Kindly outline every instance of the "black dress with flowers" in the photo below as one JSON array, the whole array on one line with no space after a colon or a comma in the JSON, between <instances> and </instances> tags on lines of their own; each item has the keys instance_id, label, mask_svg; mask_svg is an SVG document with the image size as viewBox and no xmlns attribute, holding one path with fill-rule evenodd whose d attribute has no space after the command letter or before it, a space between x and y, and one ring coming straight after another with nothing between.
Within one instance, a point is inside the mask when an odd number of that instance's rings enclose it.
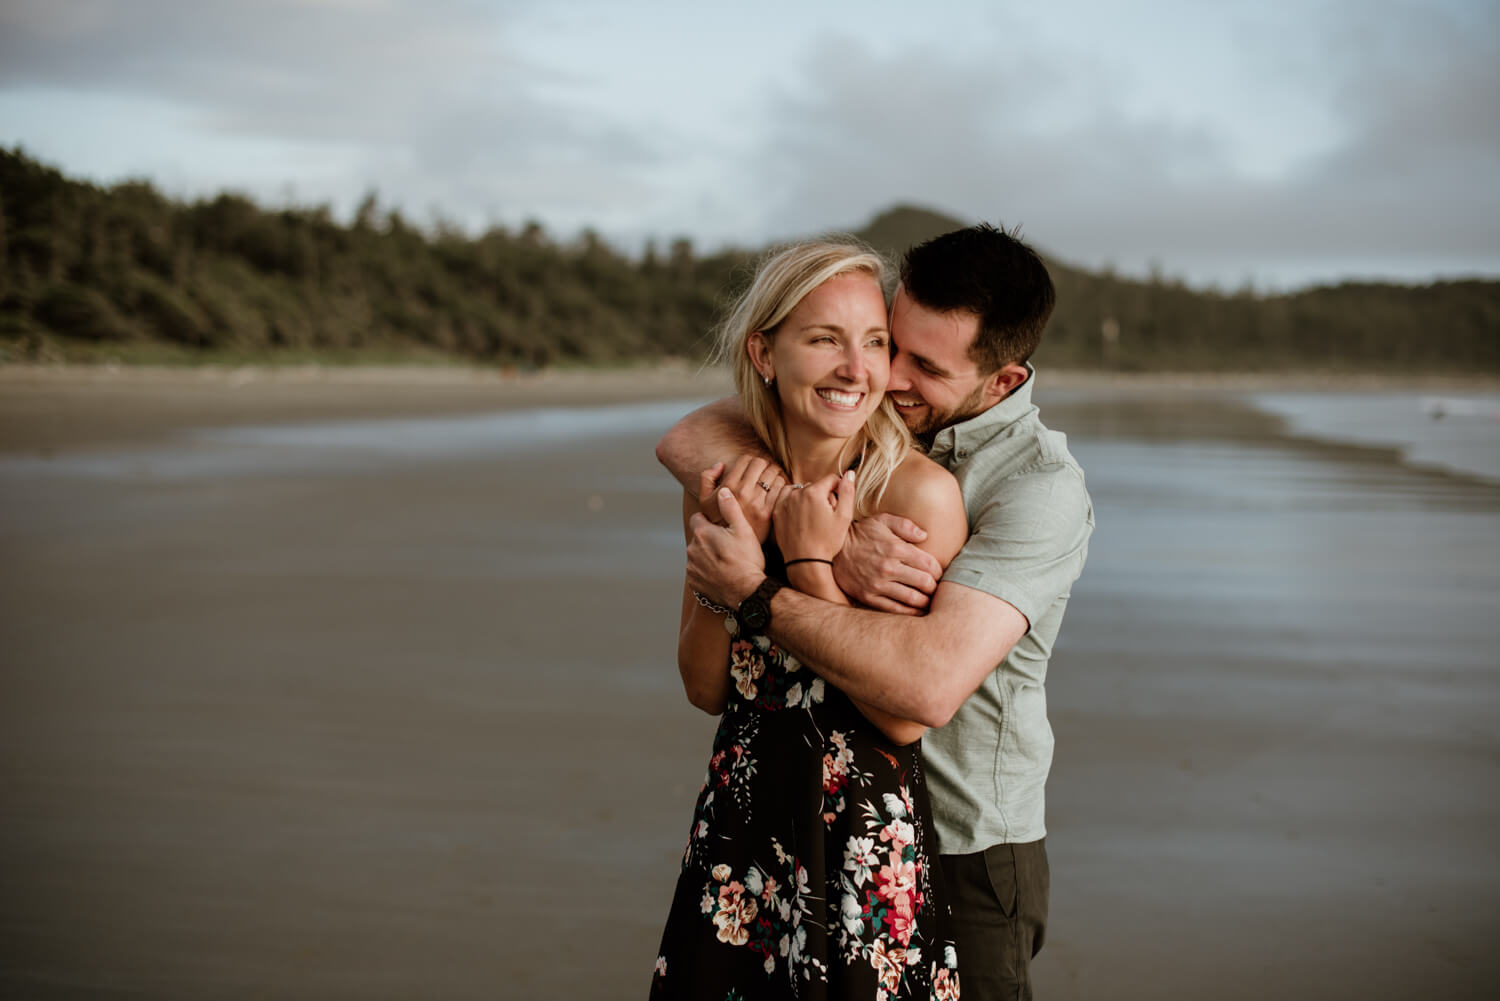
<instances>
[{"instance_id":1,"label":"black dress with flowers","mask_svg":"<svg viewBox=\"0 0 1500 1001\"><path fill-rule=\"evenodd\" d=\"M682 868L656 962L650 997L699 1001L753 1001L757 999L948 999L960 996L946 903L942 900L919 745L895 746L845 696L762 635L735 637L731 649L732 692L716 734L704 787L698 796Z\"/></svg>"}]
</instances>

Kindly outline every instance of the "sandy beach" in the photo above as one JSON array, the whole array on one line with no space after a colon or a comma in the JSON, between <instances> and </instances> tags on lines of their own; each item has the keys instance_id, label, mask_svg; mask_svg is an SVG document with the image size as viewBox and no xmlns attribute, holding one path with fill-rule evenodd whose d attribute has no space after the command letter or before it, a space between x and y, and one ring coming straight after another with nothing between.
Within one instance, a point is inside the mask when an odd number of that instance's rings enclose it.
<instances>
[{"instance_id":1,"label":"sandy beach","mask_svg":"<svg viewBox=\"0 0 1500 1001\"><path fill-rule=\"evenodd\" d=\"M0 677L0 996L20 998L643 998L714 724L682 699L672 657L681 565L676 493L649 451L672 414L728 390L722 375L679 369L522 375L462 370L142 370L0 368ZM1066 431L1088 473L1100 524L1052 665L1048 694L1058 747L1048 794L1054 923L1038 965L1039 998L1490 998L1500 986L1500 806L1493 795L1500 772L1500 486L1402 465L1389 451L1298 439L1236 395L1287 381L1044 376L1037 394L1048 424Z\"/></svg>"}]
</instances>

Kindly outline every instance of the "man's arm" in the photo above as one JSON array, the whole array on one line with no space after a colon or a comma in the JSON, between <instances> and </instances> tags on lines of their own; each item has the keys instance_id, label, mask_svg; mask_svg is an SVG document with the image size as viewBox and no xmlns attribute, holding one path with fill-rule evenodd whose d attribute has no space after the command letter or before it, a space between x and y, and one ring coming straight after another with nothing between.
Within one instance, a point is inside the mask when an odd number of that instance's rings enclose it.
<instances>
[{"instance_id":1,"label":"man's arm","mask_svg":"<svg viewBox=\"0 0 1500 1001\"><path fill-rule=\"evenodd\" d=\"M880 513L853 523L844 546L834 560L834 575L840 589L857 603L866 607L899 614L916 615L925 611L944 568L938 560L920 546L928 536L923 528L908 518L889 513Z\"/></svg>"},{"instance_id":2,"label":"man's arm","mask_svg":"<svg viewBox=\"0 0 1500 1001\"><path fill-rule=\"evenodd\" d=\"M770 460L770 454L749 426L737 397L728 397L694 411L681 419L665 434L656 447L656 457L691 494L698 495L702 471L722 461L726 467L737 457L748 454Z\"/></svg>"},{"instance_id":3,"label":"man's arm","mask_svg":"<svg viewBox=\"0 0 1500 1001\"><path fill-rule=\"evenodd\" d=\"M943 726L1030 627L1025 617L1008 602L964 585L940 582L925 617L903 616L830 604L786 588L773 598L770 636L850 696L893 715L931 726ZM729 526L723 528L698 515L691 519L687 574L690 586L734 607L755 590L763 577L758 541L730 493L722 491L718 503Z\"/></svg>"},{"instance_id":4,"label":"man's arm","mask_svg":"<svg viewBox=\"0 0 1500 1001\"><path fill-rule=\"evenodd\" d=\"M833 605L784 588L772 602L771 637L855 700L873 705L888 713L932 727L944 726L1030 627L1025 617L1006 601L960 584L940 581L926 616L913 617Z\"/></svg>"}]
</instances>

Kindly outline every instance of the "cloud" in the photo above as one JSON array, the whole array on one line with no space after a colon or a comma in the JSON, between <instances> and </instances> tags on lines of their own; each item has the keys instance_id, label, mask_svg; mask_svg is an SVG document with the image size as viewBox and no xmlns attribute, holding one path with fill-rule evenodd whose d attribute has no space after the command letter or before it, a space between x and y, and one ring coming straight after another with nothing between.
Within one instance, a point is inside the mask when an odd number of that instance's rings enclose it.
<instances>
[{"instance_id":1,"label":"cloud","mask_svg":"<svg viewBox=\"0 0 1500 1001\"><path fill-rule=\"evenodd\" d=\"M1383 239L1410 250L1497 254L1500 249L1500 189L1492 182L1500 173L1500 60L1500 10L1491 6L1396 6L1376 13L1382 30L1362 29L1324 42L1338 69L1332 100L1351 129L1346 143L1309 167L1287 198L1322 205L1330 251L1354 242Z\"/></svg>"},{"instance_id":2,"label":"cloud","mask_svg":"<svg viewBox=\"0 0 1500 1001\"><path fill-rule=\"evenodd\" d=\"M1294 6L1232 0L1207 8L1176 3L1132 7L1068 0L1055 9L959 5L934 17L902 4L880 4L858 23L831 14L808 29L774 30L796 6L771 0L753 16L700 5L678 9L546 4L538 0L200 0L10 0L0 5L0 105L34 122L99 180L129 172L167 179L176 195L239 187L262 199L287 192L348 207L369 187L419 220L431 212L471 225L539 218L557 233L590 226L628 242L687 233L704 245L757 242L857 224L896 202L918 202L962 217L1023 225L1036 244L1065 260L1228 283L1345 274L1500 269L1500 102L1500 8L1471 0L1315 0Z\"/></svg>"},{"instance_id":3,"label":"cloud","mask_svg":"<svg viewBox=\"0 0 1500 1001\"><path fill-rule=\"evenodd\" d=\"M927 49L879 54L849 38L825 39L800 86L782 91L766 145L780 167L767 227L784 234L862 222L871 212L898 201L929 205L967 218L1024 224L1032 241L1065 259L1093 265L1112 263L1136 274L1158 265L1170 273L1233 284L1247 276L1273 280L1303 270L1411 273L1478 257L1500 271L1500 198L1492 179L1500 174L1500 75L1494 14L1386 5L1277 42L1288 62L1319 63L1321 88L1305 85L1299 94L1343 126L1269 173L1239 161L1238 115L1261 109L1224 107L1211 117L1132 101L1127 60L1080 65L1075 53L1038 49L986 59ZM1262 53L1246 53L1246 63L1271 71Z\"/></svg>"},{"instance_id":4,"label":"cloud","mask_svg":"<svg viewBox=\"0 0 1500 1001\"><path fill-rule=\"evenodd\" d=\"M570 99L571 79L514 43L509 16L522 6L439 0L418 5L384 0L266 0L185 5L155 0L124 4L99 0L13 0L0 9L0 87L133 95L179 107L193 134L273 143L284 149L323 149L388 201L467 217L522 216L564 201L578 219L642 199L661 154L636 134Z\"/></svg>"}]
</instances>

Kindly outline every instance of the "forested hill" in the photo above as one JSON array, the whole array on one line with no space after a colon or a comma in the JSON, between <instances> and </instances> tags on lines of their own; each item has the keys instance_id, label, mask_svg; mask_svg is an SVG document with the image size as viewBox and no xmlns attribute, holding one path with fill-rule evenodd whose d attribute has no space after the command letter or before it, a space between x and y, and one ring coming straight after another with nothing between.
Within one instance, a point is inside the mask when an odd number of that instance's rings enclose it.
<instances>
[{"instance_id":1,"label":"forested hill","mask_svg":"<svg viewBox=\"0 0 1500 1001\"><path fill-rule=\"evenodd\" d=\"M559 241L534 224L472 236L447 227L420 228L368 197L350 224L336 222L327 208L268 210L232 193L188 204L170 200L142 181L103 188L73 180L17 150L0 150L0 360L70 357L347 358L446 356L520 366L704 356L711 327L729 291L749 277L757 251L700 254L683 238L627 258L591 233ZM1051 263L1059 304L1037 360L1052 365L1140 370L1317 368L1346 371L1500 371L1500 281L1458 281L1425 286L1345 285L1276 296L1198 291L1170 281L1131 281ZM878 217L859 234L894 256L912 242L965 224L917 209L897 208Z\"/></svg>"}]
</instances>

